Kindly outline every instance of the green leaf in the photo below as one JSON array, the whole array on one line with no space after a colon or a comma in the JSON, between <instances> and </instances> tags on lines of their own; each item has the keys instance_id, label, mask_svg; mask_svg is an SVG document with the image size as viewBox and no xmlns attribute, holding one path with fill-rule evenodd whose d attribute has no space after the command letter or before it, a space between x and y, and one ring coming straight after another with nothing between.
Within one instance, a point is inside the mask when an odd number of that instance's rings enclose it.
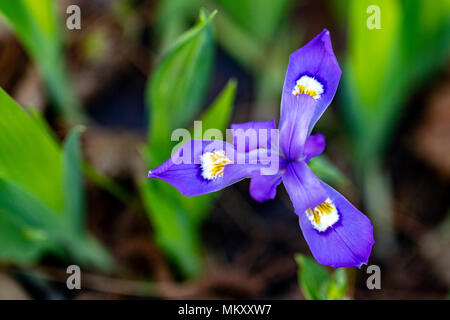
<instances>
[{"instance_id":1,"label":"green leaf","mask_svg":"<svg viewBox=\"0 0 450 320\"><path fill-rule=\"evenodd\" d=\"M153 74L147 88L147 104L151 113L149 138L151 142L151 149L158 150L157 154L149 152L150 159L157 163L162 161L164 156L172 149L169 143L171 131L176 128L185 126L199 111L206 92L211 70L213 55L213 44L211 23L214 13L208 16L205 11L201 11L199 20L195 26L180 36L168 52L164 55Z\"/></svg>"},{"instance_id":2,"label":"green leaf","mask_svg":"<svg viewBox=\"0 0 450 320\"><path fill-rule=\"evenodd\" d=\"M87 236L83 226L83 214L84 208L81 169L81 157L79 147L79 128L75 128L66 141L63 156L59 147L41 118L28 115L0 88L0 168L0 230L5 230L0 238L5 240L4 244L23 251L23 255L12 253L12 249L5 249L0 258L18 263L30 262L40 257L42 253L50 249L54 252L68 252L78 263L106 268L110 265L109 255L96 243Z\"/></svg>"},{"instance_id":3,"label":"green leaf","mask_svg":"<svg viewBox=\"0 0 450 320\"><path fill-rule=\"evenodd\" d=\"M156 15L157 21L156 28L156 32L160 38L161 46L164 50L172 44L180 34L189 27L188 21L192 21L192 17L195 17L204 0L167 0L159 2Z\"/></svg>"},{"instance_id":4,"label":"green leaf","mask_svg":"<svg viewBox=\"0 0 450 320\"><path fill-rule=\"evenodd\" d=\"M51 246L66 249L75 260L82 265L96 267L105 270L111 269L112 264L112 260L108 253L95 241L87 235L82 227L83 220L80 216L76 217L58 214L52 210L32 194L15 183L0 178L0 214L4 215L4 219L0 219L0 223L5 222L7 223L1 227L11 227L10 221L17 227L12 229L7 236L14 244L24 246L29 252L30 258L37 258L43 251ZM69 137L68 145L73 143L72 139L76 139L77 133L74 133L73 138ZM78 226L74 225L73 218L76 218ZM16 234L10 234L13 232L19 232ZM10 260L15 256L9 256ZM75 215L80 213L74 211Z\"/></svg>"},{"instance_id":5,"label":"green leaf","mask_svg":"<svg viewBox=\"0 0 450 320\"><path fill-rule=\"evenodd\" d=\"M435 1L419 0L403 1L395 0L391 1L351 0L350 5L349 46L349 55L343 71L343 104L353 149L356 172L364 187L364 201L367 205L367 211L375 226L376 238L380 239L377 247L380 255L387 255L395 248L395 238L393 232L392 202L390 180L383 177L380 165L387 146L392 140L393 133L412 92L423 90L423 85L431 82L430 77L448 60L450 51L450 13L448 1ZM381 10L381 29L368 29L365 24L368 16L363 13L369 5L378 5ZM343 6L347 3L339 1ZM379 193L373 193L376 188ZM379 178L374 180L369 177Z\"/></svg>"},{"instance_id":6,"label":"green leaf","mask_svg":"<svg viewBox=\"0 0 450 320\"><path fill-rule=\"evenodd\" d=\"M217 17L216 21L217 29L217 38L220 43L228 53L246 68L253 71L261 70L261 60L265 51L263 46L257 41L242 27L238 24L229 16L221 12Z\"/></svg>"},{"instance_id":7,"label":"green leaf","mask_svg":"<svg viewBox=\"0 0 450 320\"><path fill-rule=\"evenodd\" d=\"M235 95L236 91L237 82L233 79L228 81L227 85L225 87L219 95L200 118L202 122L202 127L204 131L210 129L217 129L222 131L222 134L227 126L228 126L233 108Z\"/></svg>"},{"instance_id":8,"label":"green leaf","mask_svg":"<svg viewBox=\"0 0 450 320\"><path fill-rule=\"evenodd\" d=\"M201 248L201 244L199 236L199 230L191 217L190 213L185 210L180 202L179 192L168 184L162 181L152 179L141 184L141 189L147 214L148 214L154 228L156 241L163 249L166 253L175 263L183 276L190 278L196 277L200 274L202 266Z\"/></svg>"},{"instance_id":9,"label":"green leaf","mask_svg":"<svg viewBox=\"0 0 450 320\"><path fill-rule=\"evenodd\" d=\"M62 194L62 183L61 154L59 148L54 140L42 126L42 125L25 113L23 109L0 88L0 177L7 180L15 182L35 195L51 208L59 213L64 209Z\"/></svg>"},{"instance_id":10,"label":"green leaf","mask_svg":"<svg viewBox=\"0 0 450 320\"><path fill-rule=\"evenodd\" d=\"M62 161L65 208L64 224L68 229L68 233L64 239L67 243L69 251L76 261L83 265L97 268L106 271L112 270L113 260L107 251L95 240L88 235L84 226L85 201L83 179L83 165L80 144L80 135L84 128L83 126L76 126L70 133L66 139L63 148L63 157Z\"/></svg>"},{"instance_id":11,"label":"green leaf","mask_svg":"<svg viewBox=\"0 0 450 320\"><path fill-rule=\"evenodd\" d=\"M63 191L65 203L65 211L68 216L67 218L70 222L74 231L82 235L84 224L84 216L85 206L84 191L82 171L82 160L80 148L80 133L84 128L79 126L73 129L67 138L64 144L63 151L62 167L63 173L63 182L64 186Z\"/></svg>"},{"instance_id":12,"label":"green leaf","mask_svg":"<svg viewBox=\"0 0 450 320\"><path fill-rule=\"evenodd\" d=\"M59 215L51 209L44 203L37 198L31 193L16 183L0 178L0 209L3 213L8 215L13 221L19 225L31 228L39 229L50 234L53 233L63 233L66 231L61 229L62 226L59 222Z\"/></svg>"},{"instance_id":13,"label":"green leaf","mask_svg":"<svg viewBox=\"0 0 450 320\"><path fill-rule=\"evenodd\" d=\"M23 228L14 223L9 216L2 212L0 212L0 260L6 262L13 262L22 265L27 265L39 259L46 249L42 242L43 241L36 241L27 235Z\"/></svg>"},{"instance_id":14,"label":"green leaf","mask_svg":"<svg viewBox=\"0 0 450 320\"><path fill-rule=\"evenodd\" d=\"M349 40L349 53L343 74L344 111L350 127L358 162L371 162L374 156L380 156L390 138L407 100L415 88L419 88L439 66L448 59L450 50L450 15L448 1L431 2L424 0L398 1L378 0L352 0L348 2L341 2L342 5L349 4L350 9ZM365 10L370 5L379 5L381 12L381 29L368 29L365 21L369 16Z\"/></svg>"},{"instance_id":15,"label":"green leaf","mask_svg":"<svg viewBox=\"0 0 450 320\"><path fill-rule=\"evenodd\" d=\"M328 300L341 300L346 298L345 294L347 289L347 279L346 272L344 268L339 268L332 274L330 280L327 285L326 295Z\"/></svg>"},{"instance_id":16,"label":"green leaf","mask_svg":"<svg viewBox=\"0 0 450 320\"><path fill-rule=\"evenodd\" d=\"M267 1L255 0L243 0L239 1L219 0L215 0L225 9L224 11L233 18L234 21L240 26L253 38L262 43L266 43L270 40L282 21L286 18L286 14L291 2L290 0Z\"/></svg>"},{"instance_id":17,"label":"green leaf","mask_svg":"<svg viewBox=\"0 0 450 320\"><path fill-rule=\"evenodd\" d=\"M42 74L49 89L51 95L60 109L67 118L72 121L79 121L83 119L80 112L80 104L70 84L66 71L59 31L61 23L57 19L56 12L54 5L55 1L49 0L17 0L15 1L0 1L0 11L7 19L25 48L37 64Z\"/></svg>"},{"instance_id":18,"label":"green leaf","mask_svg":"<svg viewBox=\"0 0 450 320\"><path fill-rule=\"evenodd\" d=\"M326 268L315 261L301 254L295 255L295 259L299 267L298 276L299 284L303 294L308 300L339 300L346 299L345 293L347 289L347 276L344 268L336 269L331 275L327 272Z\"/></svg>"},{"instance_id":19,"label":"green leaf","mask_svg":"<svg viewBox=\"0 0 450 320\"><path fill-rule=\"evenodd\" d=\"M104 272L109 272L113 270L115 266L113 258L103 246L89 235L86 234L81 237L77 235L67 237L66 240L68 245L67 247L72 258L74 260L81 265L86 267L98 269Z\"/></svg>"},{"instance_id":20,"label":"green leaf","mask_svg":"<svg viewBox=\"0 0 450 320\"><path fill-rule=\"evenodd\" d=\"M400 32L400 27L401 8L398 0L351 0L350 6L349 60L349 66L354 76L355 85L358 93L361 99L361 109L371 109L376 108L380 98L383 94L383 81L386 75L388 63L393 54L393 49L395 49L395 44ZM367 20L370 16L366 12L367 8L372 5L379 6L381 13L381 29L369 29L367 26ZM368 70L370 70L370 76L368 76Z\"/></svg>"},{"instance_id":21,"label":"green leaf","mask_svg":"<svg viewBox=\"0 0 450 320\"><path fill-rule=\"evenodd\" d=\"M349 183L348 179L341 173L339 169L335 167L333 163L324 155L321 155L310 159L309 168L322 180L332 185L339 186L343 186Z\"/></svg>"},{"instance_id":22,"label":"green leaf","mask_svg":"<svg viewBox=\"0 0 450 320\"><path fill-rule=\"evenodd\" d=\"M330 277L325 268L313 260L301 254L297 254L295 257L297 263L299 267L298 275L298 279L302 292L307 299L314 300L321 300L326 299L326 293L325 288L330 279Z\"/></svg>"}]
</instances>

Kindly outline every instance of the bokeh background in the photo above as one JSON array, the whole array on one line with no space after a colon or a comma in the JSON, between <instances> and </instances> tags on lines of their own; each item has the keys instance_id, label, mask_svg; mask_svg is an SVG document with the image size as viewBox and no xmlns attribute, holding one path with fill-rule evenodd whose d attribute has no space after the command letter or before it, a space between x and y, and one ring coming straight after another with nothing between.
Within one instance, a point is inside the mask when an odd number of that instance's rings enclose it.
<instances>
[{"instance_id":1,"label":"bokeh background","mask_svg":"<svg viewBox=\"0 0 450 320\"><path fill-rule=\"evenodd\" d=\"M450 0L349 0L345 1L303 0L170 0L160 1L116 0L3 0L0 4L0 180L0 299L69 299L272 298L279 299L330 298L371 299L446 299L450 292L450 208L448 203L450 174ZM369 263L381 267L381 290L368 290L366 266L338 271L320 267L306 258L311 255L284 187L279 187L276 199L259 205L249 197L247 180L212 195L187 199L162 181L147 181L146 172L168 158L175 143L169 140L173 128L192 128L194 119L203 120L203 128L227 128L231 122L278 119L281 92L289 55L325 28L330 31L333 47L343 74L335 99L314 129L327 137L327 151L310 164L313 171L343 194L373 220L376 243ZM82 268L82 290L68 290L66 268L74 263ZM69 30L66 25L68 5L78 5L81 10L81 30ZM369 29L366 22L374 17L371 5L379 6L380 29ZM319 274L319 284L307 284Z\"/></svg>"}]
</instances>

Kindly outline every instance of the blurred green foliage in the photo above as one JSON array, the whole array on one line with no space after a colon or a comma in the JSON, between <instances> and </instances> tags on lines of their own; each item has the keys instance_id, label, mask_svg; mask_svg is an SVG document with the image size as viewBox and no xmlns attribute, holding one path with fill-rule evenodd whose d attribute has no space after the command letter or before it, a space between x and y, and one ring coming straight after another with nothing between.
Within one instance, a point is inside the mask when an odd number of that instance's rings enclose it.
<instances>
[{"instance_id":1,"label":"blurred green foliage","mask_svg":"<svg viewBox=\"0 0 450 320\"><path fill-rule=\"evenodd\" d=\"M450 56L450 1L446 0L433 1L421 0L402 1L398 0L350 0L335 2L343 8L338 12L348 12L348 48L348 52L343 71L342 107L348 126L354 154L354 165L358 177L363 186L366 208L374 223L377 242L377 253L387 255L395 250L395 241L393 233L391 187L389 178L382 167L382 159L385 151L392 139L393 133L404 108L414 91L421 88L426 89L431 77ZM367 21L373 12L367 11L368 7L374 5L379 7L380 29L370 29L367 25Z\"/></svg>"},{"instance_id":2,"label":"blurred green foliage","mask_svg":"<svg viewBox=\"0 0 450 320\"><path fill-rule=\"evenodd\" d=\"M84 190L81 169L81 156L79 148L79 127L74 128L68 137L62 150L40 121L30 116L7 95L4 91L0 89L0 157L0 228L5 232L0 232L0 260L23 264L35 263L44 253L52 253L64 258L70 257L82 265L107 269L111 267L110 257L86 232L84 225Z\"/></svg>"},{"instance_id":3,"label":"blurred green foliage","mask_svg":"<svg viewBox=\"0 0 450 320\"><path fill-rule=\"evenodd\" d=\"M348 54L343 73L345 115L349 122L359 161L369 161L384 150L394 127L412 91L421 87L429 80L431 75L450 57L450 1L446 0L435 1L419 0L404 1L388 0L339 1L344 6L349 5L349 33ZM380 11L381 29L369 29L366 24L369 14L365 12L369 5L379 5Z\"/></svg>"},{"instance_id":4,"label":"blurred green foliage","mask_svg":"<svg viewBox=\"0 0 450 320\"><path fill-rule=\"evenodd\" d=\"M60 29L61 24L55 11L55 1L51 0L17 0L13 1L0 1L0 12L7 20L31 57L37 65L43 77L55 104L68 121L72 123L76 123L83 120L79 101L69 80L64 60Z\"/></svg>"},{"instance_id":5,"label":"blurred green foliage","mask_svg":"<svg viewBox=\"0 0 450 320\"><path fill-rule=\"evenodd\" d=\"M348 184L349 182L348 178L329 160L327 156L321 155L311 159L308 165L311 170L322 180L326 181L328 183L333 185L344 186Z\"/></svg>"},{"instance_id":6,"label":"blurred green foliage","mask_svg":"<svg viewBox=\"0 0 450 320\"><path fill-rule=\"evenodd\" d=\"M201 108L201 103L206 93L207 85L210 77L213 60L214 48L212 35L211 20L214 16L207 16L206 12L202 11L199 20L195 26L180 36L164 56L153 73L147 89L147 104L151 106L149 139L153 149L161 151L157 153L152 152L148 154L152 162L160 163L167 157L165 151L171 151L171 146L166 142L173 129L178 128L192 120Z\"/></svg>"},{"instance_id":7,"label":"blurred green foliage","mask_svg":"<svg viewBox=\"0 0 450 320\"><path fill-rule=\"evenodd\" d=\"M276 113L272 104L273 100L278 100L283 82L289 54L300 45L301 31L291 32L289 17L289 10L293 4L291 0L272 1L268 0L248 0L240 1L218 0L168 0L159 2L157 21L157 31L161 36L163 48L182 32L200 5L219 11L216 19L217 37L220 44L231 56L253 75L256 86L256 100L255 109L263 112L255 112L255 116L263 119L275 117Z\"/></svg>"},{"instance_id":8,"label":"blurred green foliage","mask_svg":"<svg viewBox=\"0 0 450 320\"><path fill-rule=\"evenodd\" d=\"M149 168L154 168L166 160L171 154L175 145L171 140L171 134L174 129L189 126L200 111L205 97L207 86L210 80L214 48L213 34L211 21L216 13L209 14L203 9L196 24L178 38L162 57L152 75L147 88L147 103L150 115L149 144L144 152ZM211 207L215 195L208 195L190 198L182 196L176 189L164 182L156 179L149 179L141 184L141 189L146 209L153 225L157 242L174 261L183 275L187 277L197 276L201 272L202 264L201 223L205 215ZM234 100L236 85L235 81L230 81L222 92L200 118L204 131L210 128L215 128L223 130L228 126Z\"/></svg>"},{"instance_id":9,"label":"blurred green foliage","mask_svg":"<svg viewBox=\"0 0 450 320\"><path fill-rule=\"evenodd\" d=\"M333 273L329 274L325 267L319 264L314 260L298 253L295 258L299 268L298 273L298 281L303 294L308 300L336 300L349 299L345 294L347 289L347 278L345 268L336 269Z\"/></svg>"}]
</instances>

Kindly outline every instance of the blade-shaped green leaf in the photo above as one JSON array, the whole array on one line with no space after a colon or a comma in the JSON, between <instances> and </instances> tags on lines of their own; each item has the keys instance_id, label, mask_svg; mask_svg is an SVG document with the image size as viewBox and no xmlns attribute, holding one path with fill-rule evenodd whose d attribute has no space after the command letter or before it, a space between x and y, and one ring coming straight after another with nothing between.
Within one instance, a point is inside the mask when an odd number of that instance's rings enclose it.
<instances>
[{"instance_id":1,"label":"blade-shaped green leaf","mask_svg":"<svg viewBox=\"0 0 450 320\"><path fill-rule=\"evenodd\" d=\"M12 262L20 264L29 264L39 259L44 252L45 248L41 241L37 241L29 237L23 228L14 223L8 215L0 211L0 260L6 262Z\"/></svg>"},{"instance_id":2,"label":"blade-shaped green leaf","mask_svg":"<svg viewBox=\"0 0 450 320\"><path fill-rule=\"evenodd\" d=\"M170 135L173 129L184 126L191 121L200 108L205 94L210 74L213 56L213 46L211 20L214 14L209 15L203 10L196 25L181 36L164 56L153 74L147 89L147 104L150 110L150 131L149 138L151 142L151 148L159 153L149 152L150 159L157 163L164 159L160 156L171 150Z\"/></svg>"},{"instance_id":3,"label":"blade-shaped green leaf","mask_svg":"<svg viewBox=\"0 0 450 320\"><path fill-rule=\"evenodd\" d=\"M143 195L144 203L147 212L154 228L155 236L157 242L176 264L178 268L185 277L193 277L198 276L201 270L201 245L199 235L199 230L191 217L189 212L185 211L179 200L178 191L163 181L157 181L151 180L144 182L141 186L141 191Z\"/></svg>"},{"instance_id":4,"label":"blade-shaped green leaf","mask_svg":"<svg viewBox=\"0 0 450 320\"><path fill-rule=\"evenodd\" d=\"M340 268L334 271L331 275L327 272L326 268L315 261L301 254L296 254L295 259L299 267L298 274L298 281L303 294L307 299L314 300L339 300L348 299L345 295L347 288L347 276L344 268Z\"/></svg>"},{"instance_id":5,"label":"blade-shaped green leaf","mask_svg":"<svg viewBox=\"0 0 450 320\"><path fill-rule=\"evenodd\" d=\"M345 100L344 108L351 131L352 138L356 144L356 150L361 161L369 161L383 151L407 100L414 88L417 88L427 81L428 77L449 57L450 47L450 13L448 1L438 1L432 2L424 0L398 1L379 0L375 1L363 0L352 0L348 2L350 10L349 39L349 54L343 73L344 79L343 96ZM363 14L370 5L376 5L380 10L381 29L369 29L366 24L370 14Z\"/></svg>"},{"instance_id":6,"label":"blade-shaped green leaf","mask_svg":"<svg viewBox=\"0 0 450 320\"><path fill-rule=\"evenodd\" d=\"M59 32L61 24L57 19L54 0L17 0L15 1L0 1L0 13L5 16L19 38L28 52L37 64L42 74L49 89L51 95L60 109L69 120L74 121L79 121L83 119L80 110L80 104L70 84L67 74L62 51L61 38Z\"/></svg>"},{"instance_id":7,"label":"blade-shaped green leaf","mask_svg":"<svg viewBox=\"0 0 450 320\"><path fill-rule=\"evenodd\" d=\"M26 113L22 108L1 89L0 90L0 177L15 182L35 195L49 206L56 211L61 212L64 207L62 197L62 183L61 154L59 148L53 138L49 136L46 130Z\"/></svg>"},{"instance_id":8,"label":"blade-shaped green leaf","mask_svg":"<svg viewBox=\"0 0 450 320\"><path fill-rule=\"evenodd\" d=\"M376 238L380 239L375 254L387 256L395 250L395 237L393 229L391 184L390 180L381 166L383 155L406 105L415 89L421 90L426 83L430 83L429 79L450 56L450 13L448 1L410 0L412 1L386 0L368 1L352 0L348 2L339 1L340 5L349 5L350 10L349 39L349 55L343 71L343 104L352 142L356 172L365 188L363 190L367 211L375 226ZM370 5L377 5L379 9L381 29L370 29L365 25L370 14L363 14Z\"/></svg>"},{"instance_id":9,"label":"blade-shaped green leaf","mask_svg":"<svg viewBox=\"0 0 450 320\"><path fill-rule=\"evenodd\" d=\"M233 108L236 89L237 83L235 80L229 80L225 87L215 100L209 107L205 112L200 119L202 122L202 127L204 131L210 129L218 129L223 133L227 126L228 126Z\"/></svg>"},{"instance_id":10,"label":"blade-shaped green leaf","mask_svg":"<svg viewBox=\"0 0 450 320\"><path fill-rule=\"evenodd\" d=\"M267 1L255 0L244 0L238 1L220 0L216 0L225 10L227 14L231 16L247 33L257 40L264 43L271 39L273 34L279 26L285 16L290 4L290 0Z\"/></svg>"},{"instance_id":11,"label":"blade-shaped green leaf","mask_svg":"<svg viewBox=\"0 0 450 320\"><path fill-rule=\"evenodd\" d=\"M400 13L401 8L398 0L354 0L350 2L350 15L349 52L350 68L354 75L355 84L362 103L360 108L370 110L377 107L378 100L382 95L383 81L387 71L387 66L395 48L395 42L398 38L400 31ZM380 9L381 17L381 29L370 29L367 25L369 16L366 12L368 7L376 5Z\"/></svg>"},{"instance_id":12,"label":"blade-shaped green leaf","mask_svg":"<svg viewBox=\"0 0 450 320\"><path fill-rule=\"evenodd\" d=\"M3 214L7 214L15 223L23 227L38 229L49 234L63 234L67 231L62 229L63 225L59 222L61 217L44 203L37 198L31 193L17 184L2 178L0 178L0 209Z\"/></svg>"},{"instance_id":13,"label":"blade-shaped green leaf","mask_svg":"<svg viewBox=\"0 0 450 320\"><path fill-rule=\"evenodd\" d=\"M307 299L314 300L321 300L326 299L326 293L325 288L330 279L329 275L325 268L313 260L301 254L296 254L295 259L299 267L298 276L298 280L303 294Z\"/></svg>"},{"instance_id":14,"label":"blade-shaped green leaf","mask_svg":"<svg viewBox=\"0 0 450 320\"><path fill-rule=\"evenodd\" d=\"M80 133L83 128L81 127L74 128L66 139L63 149L63 163L62 161L64 191L65 211L74 230L81 234L83 231L83 227L85 206L84 191L82 173L82 161L80 147Z\"/></svg>"},{"instance_id":15,"label":"blade-shaped green leaf","mask_svg":"<svg viewBox=\"0 0 450 320\"><path fill-rule=\"evenodd\" d=\"M332 162L324 155L321 155L310 159L309 168L322 180L329 184L337 186L342 186L348 184L348 180Z\"/></svg>"},{"instance_id":16,"label":"blade-shaped green leaf","mask_svg":"<svg viewBox=\"0 0 450 320\"><path fill-rule=\"evenodd\" d=\"M23 248L24 256L13 254L8 249L3 256L6 260L20 263L37 258L50 248L55 252L69 252L76 262L107 268L111 260L101 247L87 236L82 226L84 206L81 173L81 158L79 148L79 129L76 128L68 138L64 148L64 158L54 138L50 136L48 128L35 113L32 118L0 88L0 166L0 230L7 229L1 238L11 242L11 247Z\"/></svg>"},{"instance_id":17,"label":"blade-shaped green leaf","mask_svg":"<svg viewBox=\"0 0 450 320\"><path fill-rule=\"evenodd\" d=\"M169 47L184 30L188 29L189 25L188 24L197 13L200 6L206 1L202 0L167 0L159 2L157 10L157 18L156 31L160 38L161 46L164 50Z\"/></svg>"},{"instance_id":18,"label":"blade-shaped green leaf","mask_svg":"<svg viewBox=\"0 0 450 320\"><path fill-rule=\"evenodd\" d=\"M329 300L341 300L346 298L345 294L347 290L347 279L346 272L344 268L340 268L333 272L333 273L330 278L330 280L327 285L326 293L328 301Z\"/></svg>"}]
</instances>

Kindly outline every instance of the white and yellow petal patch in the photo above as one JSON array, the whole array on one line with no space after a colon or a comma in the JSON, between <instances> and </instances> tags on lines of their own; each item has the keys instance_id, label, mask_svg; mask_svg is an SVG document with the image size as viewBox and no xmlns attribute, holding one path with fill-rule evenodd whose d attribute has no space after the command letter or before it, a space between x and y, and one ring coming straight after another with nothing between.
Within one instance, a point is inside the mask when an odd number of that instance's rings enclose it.
<instances>
[{"instance_id":1,"label":"white and yellow petal patch","mask_svg":"<svg viewBox=\"0 0 450 320\"><path fill-rule=\"evenodd\" d=\"M314 78L307 75L304 75L298 79L292 93L293 94L297 96L300 94L305 94L309 95L315 99L320 99L321 96L324 92L324 87L321 82Z\"/></svg>"},{"instance_id":2,"label":"white and yellow petal patch","mask_svg":"<svg viewBox=\"0 0 450 320\"><path fill-rule=\"evenodd\" d=\"M339 215L337 210L334 204L331 199L327 198L323 203L319 205L312 209L307 209L305 212L308 218L315 229L321 232L325 231L339 220Z\"/></svg>"},{"instance_id":3,"label":"white and yellow petal patch","mask_svg":"<svg viewBox=\"0 0 450 320\"><path fill-rule=\"evenodd\" d=\"M216 150L216 151L204 153L201 157L201 162L202 178L209 180L213 180L219 177L223 176L225 166L234 162L228 158L223 150Z\"/></svg>"}]
</instances>

